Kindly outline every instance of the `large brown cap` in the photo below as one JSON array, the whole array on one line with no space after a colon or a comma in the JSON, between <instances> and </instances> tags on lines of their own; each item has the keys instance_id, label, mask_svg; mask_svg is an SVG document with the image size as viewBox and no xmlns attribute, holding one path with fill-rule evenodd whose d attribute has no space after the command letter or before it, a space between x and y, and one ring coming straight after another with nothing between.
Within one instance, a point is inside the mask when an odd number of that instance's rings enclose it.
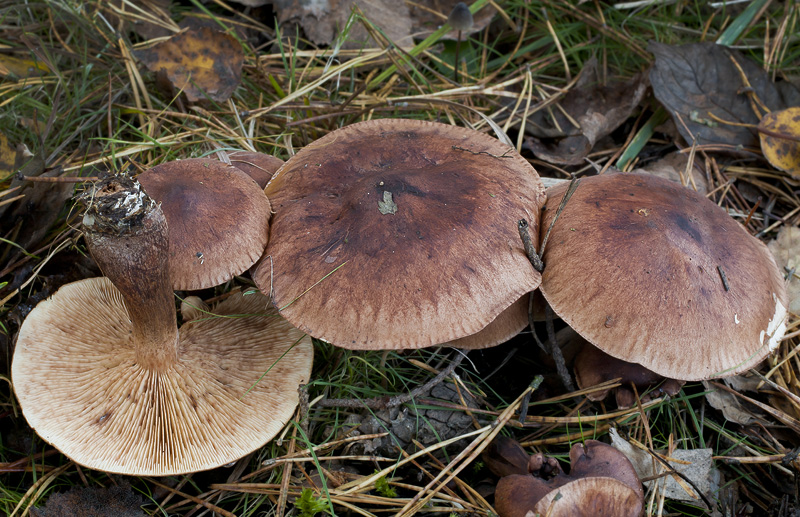
<instances>
[{"instance_id":1,"label":"large brown cap","mask_svg":"<svg viewBox=\"0 0 800 517\"><path fill-rule=\"evenodd\" d=\"M95 278L69 284L34 309L22 325L16 347L12 370L13 384L26 418L40 436L79 464L99 470L125 474L162 476L198 471L229 463L260 447L278 433L291 416L298 402L297 386L309 379L313 353L310 339L274 313L264 309L269 300L257 293L231 296L212 311L219 316L194 320L180 327L179 348L180 360L163 372L147 371L136 362L132 345L130 320L120 294L107 278Z\"/></svg>"},{"instance_id":2,"label":"large brown cap","mask_svg":"<svg viewBox=\"0 0 800 517\"><path fill-rule=\"evenodd\" d=\"M239 169L210 158L200 158L167 162L142 173L137 178L149 196L161 203L169 228L170 249L169 265L174 288L181 290L197 290L218 285L245 271L262 255L267 243L270 212L270 203L256 182Z\"/></svg>"},{"instance_id":3,"label":"large brown cap","mask_svg":"<svg viewBox=\"0 0 800 517\"><path fill-rule=\"evenodd\" d=\"M266 256L254 270L253 279L264 292L272 292L274 303L288 320L313 336L345 348L364 349L415 348L439 344L477 333L540 282L540 275L529 265L517 228L518 219L529 219L534 236L538 230L537 213L544 199L542 185L534 169L510 147L486 135L468 129L423 121L387 119L359 123L333 132L301 150L277 172L265 189L275 210Z\"/></svg>"},{"instance_id":4,"label":"large brown cap","mask_svg":"<svg viewBox=\"0 0 800 517\"><path fill-rule=\"evenodd\" d=\"M629 362L636 362L663 376L683 380L696 380L736 374L757 364L776 348L785 330L786 294L783 278L766 246L751 235L722 209L695 191L650 175L615 173L583 179L554 226L543 257L545 265L541 290L555 312L586 339L610 355ZM543 213L542 228L548 228L567 185L549 189L547 206Z\"/></svg>"}]
</instances>

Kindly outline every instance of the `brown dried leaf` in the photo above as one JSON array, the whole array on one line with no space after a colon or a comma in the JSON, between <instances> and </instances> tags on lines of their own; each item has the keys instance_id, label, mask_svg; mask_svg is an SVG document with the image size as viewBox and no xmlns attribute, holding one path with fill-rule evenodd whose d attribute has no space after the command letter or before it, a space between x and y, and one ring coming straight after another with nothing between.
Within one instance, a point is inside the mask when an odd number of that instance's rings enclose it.
<instances>
[{"instance_id":1,"label":"brown dried leaf","mask_svg":"<svg viewBox=\"0 0 800 517\"><path fill-rule=\"evenodd\" d=\"M603 86L597 79L597 62L594 58L587 63L574 87L566 94L559 104L568 117L555 106L537 111L527 120L525 132L534 136L525 140L525 145L540 159L553 163L572 165L582 163L597 141L611 133L624 122L643 99L646 89L646 78L642 75L638 75L628 80L612 82ZM578 122L579 128L572 122Z\"/></svg>"},{"instance_id":2,"label":"brown dried leaf","mask_svg":"<svg viewBox=\"0 0 800 517\"><path fill-rule=\"evenodd\" d=\"M759 127L759 133L762 152L773 167L789 173L795 177L800 177L800 107L792 107L787 109L768 113L761 120ZM782 138L783 134L792 138Z\"/></svg>"},{"instance_id":3,"label":"brown dried leaf","mask_svg":"<svg viewBox=\"0 0 800 517\"><path fill-rule=\"evenodd\" d=\"M76 487L64 493L56 493L50 496L45 506L39 509L33 509L32 513L33 517L72 517L76 516L89 517L144 517L148 515L140 508L143 503L142 498L133 492L129 483L122 481L117 485L113 485L107 488L85 487Z\"/></svg>"},{"instance_id":4,"label":"brown dried leaf","mask_svg":"<svg viewBox=\"0 0 800 517\"><path fill-rule=\"evenodd\" d=\"M783 226L779 232L775 240L771 241L768 246L775 258L776 262L780 268L784 268L790 270L797 270L800 276L800 228L796 226ZM788 310L795 314L800 314L800 280L793 274L789 279L787 286L787 292L789 303Z\"/></svg>"},{"instance_id":5,"label":"brown dried leaf","mask_svg":"<svg viewBox=\"0 0 800 517\"><path fill-rule=\"evenodd\" d=\"M216 102L223 102L229 99L241 81L242 66L244 57L242 47L236 39L225 33L206 27L195 29L188 29L147 49L138 51L134 53L151 71L165 75L175 89L184 91L189 102L196 102L208 98Z\"/></svg>"},{"instance_id":6,"label":"brown dried leaf","mask_svg":"<svg viewBox=\"0 0 800 517\"><path fill-rule=\"evenodd\" d=\"M411 22L407 5L403 2L388 0L275 0L274 6L278 14L278 21L283 25L289 23L299 23L309 40L318 45L326 45L331 43L345 26L354 7L358 7L373 24L381 28L384 34L396 45L409 48L413 43L411 36ZM360 23L354 23L349 30L343 48L360 48L364 46L376 45Z\"/></svg>"},{"instance_id":7,"label":"brown dried leaf","mask_svg":"<svg viewBox=\"0 0 800 517\"><path fill-rule=\"evenodd\" d=\"M746 425L756 420L755 416L744 408L738 398L732 393L716 389L709 383L705 381L702 383L707 391L706 395L706 399L712 407L722 412L725 419L729 421L742 425Z\"/></svg>"},{"instance_id":8,"label":"brown dried leaf","mask_svg":"<svg viewBox=\"0 0 800 517\"><path fill-rule=\"evenodd\" d=\"M712 43L698 43L674 46L651 42L647 49L657 57L650 73L650 80L655 96L673 117L682 136L689 144L696 140L698 145L723 144L735 148L739 146L752 149L758 147L758 140L755 129L722 123L717 120L754 125L759 124L760 114L754 112L748 91L752 91L769 110L779 110L800 103L800 90L787 82L773 83L766 72L753 62L745 58L737 51ZM752 90L748 89L736 64L740 67Z\"/></svg>"}]
</instances>

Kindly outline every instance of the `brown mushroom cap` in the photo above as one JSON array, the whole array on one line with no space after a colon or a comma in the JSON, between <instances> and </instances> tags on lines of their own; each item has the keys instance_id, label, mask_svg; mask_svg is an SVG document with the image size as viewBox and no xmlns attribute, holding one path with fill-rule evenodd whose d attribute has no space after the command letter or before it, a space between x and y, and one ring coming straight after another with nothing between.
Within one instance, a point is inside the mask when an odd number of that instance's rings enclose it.
<instances>
[{"instance_id":1,"label":"brown mushroom cap","mask_svg":"<svg viewBox=\"0 0 800 517\"><path fill-rule=\"evenodd\" d=\"M297 386L309 380L312 357L311 340L272 311L265 311L268 300L259 293L234 295L219 304L212 312L223 317L193 320L180 327L178 349L180 360L162 372L145 369L137 362L131 336L131 322L120 293L107 278L93 278L65 285L54 296L39 304L23 323L17 343L12 370L14 388L28 422L45 441L53 445L77 463L94 469L123 474L164 476L210 469L233 461L258 448L275 436L290 418L298 402Z\"/></svg>"},{"instance_id":2,"label":"brown mushroom cap","mask_svg":"<svg viewBox=\"0 0 800 517\"><path fill-rule=\"evenodd\" d=\"M607 354L593 345L583 340L584 344L576 355L574 361L574 371L577 385L582 389L588 388L615 379L619 378L621 385L616 388L593 392L586 395L589 400L596 401L603 400L610 392L614 391L618 408L632 407L635 402L635 396L631 388L632 383L640 395L650 388L656 388L653 393L657 396L663 393L673 396L679 391L684 382L666 378L650 370L639 364L623 361Z\"/></svg>"},{"instance_id":3,"label":"brown mushroom cap","mask_svg":"<svg viewBox=\"0 0 800 517\"><path fill-rule=\"evenodd\" d=\"M454 347L465 349L481 349L493 347L503 343L520 333L528 324L528 308L530 296L526 294L498 315L492 322L475 334L454 340L449 344Z\"/></svg>"},{"instance_id":4,"label":"brown mushroom cap","mask_svg":"<svg viewBox=\"0 0 800 517\"><path fill-rule=\"evenodd\" d=\"M571 470L568 476L550 459L538 453L530 458L528 470L535 475L512 474L504 477L499 481L495 495L495 507L501 517L524 517L531 511L554 516L622 516L639 517L643 506L643 491L635 469L625 455L611 446L595 440L588 440L583 444L575 444L570 451ZM518 453L509 443L501 443L505 460L512 466L504 465L502 471L519 472L521 463ZM535 476L541 472L557 475L546 480Z\"/></svg>"},{"instance_id":5,"label":"brown mushroom cap","mask_svg":"<svg viewBox=\"0 0 800 517\"><path fill-rule=\"evenodd\" d=\"M302 149L277 172L265 189L275 209L266 256L253 270L254 281L265 292L272 293L274 303L288 320L313 336L345 348L362 349L418 348L447 342L477 333L515 302L538 285L541 277L530 265L518 234L517 221L526 217L531 223L531 232L538 232L537 215L543 199L543 188L534 169L510 147L486 135L468 129L423 121L388 119L358 123L333 132Z\"/></svg>"},{"instance_id":6,"label":"brown mushroom cap","mask_svg":"<svg viewBox=\"0 0 800 517\"><path fill-rule=\"evenodd\" d=\"M638 363L663 376L683 380L695 380L736 374L755 365L777 346L785 330L786 294L783 278L766 246L750 235L721 208L694 191L650 175L615 173L583 179L553 228L544 256L545 267L541 291L555 312L586 339L611 356ZM548 190L549 202L543 213L542 228L548 227L567 185L560 185Z\"/></svg>"},{"instance_id":7,"label":"brown mushroom cap","mask_svg":"<svg viewBox=\"0 0 800 517\"><path fill-rule=\"evenodd\" d=\"M197 158L163 163L137 176L147 194L160 203L170 228L169 236L170 242L169 261L174 290L197 290L221 284L246 270L262 255L267 243L270 212L270 203L254 180L237 168L210 158Z\"/></svg>"},{"instance_id":8,"label":"brown mushroom cap","mask_svg":"<svg viewBox=\"0 0 800 517\"><path fill-rule=\"evenodd\" d=\"M267 154L255 152L243 151L232 151L227 153L229 159L232 165L246 173L249 176L263 189L267 184L273 175L283 164L283 160Z\"/></svg>"}]
</instances>

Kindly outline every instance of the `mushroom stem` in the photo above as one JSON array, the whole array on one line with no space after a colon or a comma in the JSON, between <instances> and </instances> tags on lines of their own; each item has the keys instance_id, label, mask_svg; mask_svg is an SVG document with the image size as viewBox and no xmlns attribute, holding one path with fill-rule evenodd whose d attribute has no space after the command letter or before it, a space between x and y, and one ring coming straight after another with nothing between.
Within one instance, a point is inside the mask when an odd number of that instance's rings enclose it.
<instances>
[{"instance_id":1,"label":"mushroom stem","mask_svg":"<svg viewBox=\"0 0 800 517\"><path fill-rule=\"evenodd\" d=\"M121 293L132 324L132 337L138 363L144 368L153 371L164 371L177 360L178 328L168 265L168 234L166 220L160 208L140 187L138 183L126 178L114 178L101 182L93 191L90 199L85 199L88 206L83 221L89 250L102 271Z\"/></svg>"}]
</instances>

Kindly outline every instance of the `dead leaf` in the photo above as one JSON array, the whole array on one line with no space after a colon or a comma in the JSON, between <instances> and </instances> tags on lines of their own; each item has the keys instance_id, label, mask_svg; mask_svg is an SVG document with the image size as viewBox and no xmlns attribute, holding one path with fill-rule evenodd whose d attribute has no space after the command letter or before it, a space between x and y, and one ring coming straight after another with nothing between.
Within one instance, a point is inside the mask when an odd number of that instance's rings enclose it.
<instances>
[{"instance_id":1,"label":"dead leaf","mask_svg":"<svg viewBox=\"0 0 800 517\"><path fill-rule=\"evenodd\" d=\"M773 83L765 71L737 51L712 43L696 43L679 46L672 46L651 41L647 49L655 55L655 62L650 72L650 80L654 94L675 120L676 125L684 140L691 144L695 139L698 145L723 144L736 150L737 146L752 149L758 148L758 138L754 128L759 122L761 115L754 112L748 91L752 91L769 110L778 110L795 105L800 105L800 90L788 82ZM751 128L725 124L719 120L737 123L750 124ZM747 88L736 64L740 67L752 89Z\"/></svg>"},{"instance_id":2,"label":"dead leaf","mask_svg":"<svg viewBox=\"0 0 800 517\"><path fill-rule=\"evenodd\" d=\"M712 466L713 449L708 449L679 449L672 452L667 461L674 470L681 473L687 478L710 500L715 500L713 492L716 487L713 479ZM609 433L611 438L612 445L623 453L632 463L640 479L656 476L663 473L666 469L662 463L654 459L649 452L633 445L619 435L616 429L612 428ZM690 485L682 479L679 484L671 474L643 483L650 491L655 487L663 488L666 498L681 501L688 501L704 506L701 499L688 493L681 484L693 491ZM656 451L663 455L666 451Z\"/></svg>"},{"instance_id":3,"label":"dead leaf","mask_svg":"<svg viewBox=\"0 0 800 517\"><path fill-rule=\"evenodd\" d=\"M722 412L724 417L728 421L743 425L747 425L756 420L755 416L744 408L738 398L732 393L716 389L706 381L702 382L707 391L706 395L706 399L712 407Z\"/></svg>"},{"instance_id":4,"label":"dead leaf","mask_svg":"<svg viewBox=\"0 0 800 517\"><path fill-rule=\"evenodd\" d=\"M680 183L689 188L703 194L708 193L708 183L706 177L697 167L689 167L690 176L687 176L686 171L689 158L689 153L673 152L656 161L645 166L634 170L631 172L645 173L649 174Z\"/></svg>"},{"instance_id":5,"label":"dead leaf","mask_svg":"<svg viewBox=\"0 0 800 517\"><path fill-rule=\"evenodd\" d=\"M759 124L759 133L762 152L773 167L789 173L795 177L800 177L800 107L792 107L784 110L770 112L763 117ZM787 136L792 138L781 138Z\"/></svg>"},{"instance_id":6,"label":"dead leaf","mask_svg":"<svg viewBox=\"0 0 800 517\"><path fill-rule=\"evenodd\" d=\"M525 145L540 159L553 163L570 165L581 164L598 140L608 135L624 122L643 99L646 89L646 78L642 75L638 75L628 80L611 82L605 85L600 84L597 78L597 61L593 58L587 63L574 87L559 102L561 109L555 106L537 111L527 120L525 132L534 136L525 140Z\"/></svg>"},{"instance_id":7,"label":"dead leaf","mask_svg":"<svg viewBox=\"0 0 800 517\"><path fill-rule=\"evenodd\" d=\"M165 75L176 90L182 90L191 103L209 99L216 102L223 102L229 99L240 83L244 56L240 43L230 35L207 27L203 27L196 29L188 29L147 49L133 52L151 71Z\"/></svg>"},{"instance_id":8,"label":"dead leaf","mask_svg":"<svg viewBox=\"0 0 800 517\"><path fill-rule=\"evenodd\" d=\"M404 3L391 0L275 0L274 6L278 14L278 21L282 24L299 23L309 40L318 45L329 45L346 26L354 7L358 7L363 12L364 16L380 29L395 45L406 48L413 45L411 34L411 23L408 6ZM360 48L366 46L375 46L375 42L371 41L366 30L360 23L353 23L347 32L347 41L343 43L342 48Z\"/></svg>"},{"instance_id":9,"label":"dead leaf","mask_svg":"<svg viewBox=\"0 0 800 517\"><path fill-rule=\"evenodd\" d=\"M10 54L0 54L0 77L9 77L13 79L21 79L39 76L49 72L48 67L42 62L36 60L17 57Z\"/></svg>"},{"instance_id":10,"label":"dead leaf","mask_svg":"<svg viewBox=\"0 0 800 517\"><path fill-rule=\"evenodd\" d=\"M98 488L94 487L76 487L66 492L60 493L55 493L49 497L45 506L39 509L32 509L31 514L35 517L72 517L76 516L89 517L147 517L146 513L140 509L144 502L139 495L134 494L129 483L121 480L118 485Z\"/></svg>"},{"instance_id":11,"label":"dead leaf","mask_svg":"<svg viewBox=\"0 0 800 517\"><path fill-rule=\"evenodd\" d=\"M797 270L796 275L794 274L790 277L787 286L787 292L789 303L788 310L795 314L800 314L800 279L797 278L800 276L800 228L796 226L783 226L775 239L768 244L768 246L776 261L779 268L790 271Z\"/></svg>"},{"instance_id":12,"label":"dead leaf","mask_svg":"<svg viewBox=\"0 0 800 517\"><path fill-rule=\"evenodd\" d=\"M423 39L440 28L447 20L449 15L455 6L460 0L419 0L410 4L409 9L412 22L412 31L416 38ZM471 28L461 34L463 40L467 35L482 31L490 24L496 12L493 6L489 4L473 14L473 24ZM458 30L452 30L444 35L441 39L457 40Z\"/></svg>"},{"instance_id":13,"label":"dead leaf","mask_svg":"<svg viewBox=\"0 0 800 517\"><path fill-rule=\"evenodd\" d=\"M15 166L17 158L17 150L9 144L8 140L4 134L0 133L0 179L1 181L15 172Z\"/></svg>"}]
</instances>

